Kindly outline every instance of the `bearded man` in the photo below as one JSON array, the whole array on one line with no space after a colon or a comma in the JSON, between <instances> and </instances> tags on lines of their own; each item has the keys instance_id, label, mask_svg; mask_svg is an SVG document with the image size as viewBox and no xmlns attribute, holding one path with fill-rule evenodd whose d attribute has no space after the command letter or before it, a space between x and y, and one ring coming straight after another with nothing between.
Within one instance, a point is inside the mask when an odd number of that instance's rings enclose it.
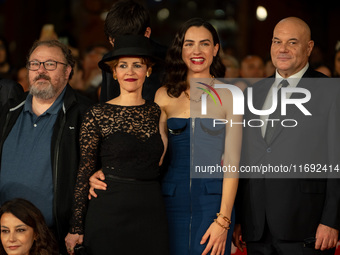
<instances>
[{"instance_id":1,"label":"bearded man","mask_svg":"<svg viewBox=\"0 0 340 255\"><path fill-rule=\"evenodd\" d=\"M68 225L71 209L72 197L79 159L79 147L78 136L83 113L87 110L91 103L85 98L76 93L67 83L72 77L75 60L67 46L56 40L38 41L34 43L28 55L27 63L29 86L29 92L20 100L6 104L2 109L0 115L0 204L10 199L19 197L29 200L41 210L47 223L58 239L61 254L66 254L63 240L68 231Z\"/></svg>"}]
</instances>

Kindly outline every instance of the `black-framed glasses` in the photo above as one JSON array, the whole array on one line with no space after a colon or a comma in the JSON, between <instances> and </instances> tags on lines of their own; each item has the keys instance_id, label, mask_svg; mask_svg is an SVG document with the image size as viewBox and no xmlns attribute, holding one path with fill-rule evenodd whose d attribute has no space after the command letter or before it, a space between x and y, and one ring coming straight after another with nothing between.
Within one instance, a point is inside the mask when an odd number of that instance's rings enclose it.
<instances>
[{"instance_id":1,"label":"black-framed glasses","mask_svg":"<svg viewBox=\"0 0 340 255\"><path fill-rule=\"evenodd\" d=\"M36 60L32 60L34 61L28 61L27 64L27 69L31 70L32 71L37 71L40 67L41 64L43 64L44 68L49 71L51 71L56 70L57 66L58 63L67 66L67 64L61 62L49 60L50 61L40 62Z\"/></svg>"}]
</instances>

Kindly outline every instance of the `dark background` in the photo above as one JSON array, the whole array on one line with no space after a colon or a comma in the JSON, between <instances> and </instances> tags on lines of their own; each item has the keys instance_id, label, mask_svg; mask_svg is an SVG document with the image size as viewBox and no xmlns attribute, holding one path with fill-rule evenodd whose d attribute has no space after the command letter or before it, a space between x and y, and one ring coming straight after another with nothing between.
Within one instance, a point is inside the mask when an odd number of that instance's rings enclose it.
<instances>
[{"instance_id":1,"label":"dark background","mask_svg":"<svg viewBox=\"0 0 340 255\"><path fill-rule=\"evenodd\" d=\"M168 45L172 39L179 25L191 17L201 17L210 21L218 30L222 43L223 49L239 59L248 54L257 54L266 59L269 55L269 50L274 26L281 19L288 16L297 16L303 19L310 25L312 32L312 38L322 54L323 60L332 70L333 66L334 48L336 43L340 38L340 0L330 1L287 0L283 1L271 0L146 0L138 2L143 3L151 13L152 38L160 43ZM4 35L10 44L11 62L16 66L24 65L28 50L34 41L39 38L42 26L47 23L54 24L58 36L66 38L72 46L77 48L82 52L92 44L103 43L109 46L104 35L103 26L106 12L115 1L109 0L0 0L0 35ZM268 17L264 22L256 19L256 8L260 5L267 9ZM165 8L169 11L168 19L160 20L157 16L158 12Z\"/></svg>"}]
</instances>

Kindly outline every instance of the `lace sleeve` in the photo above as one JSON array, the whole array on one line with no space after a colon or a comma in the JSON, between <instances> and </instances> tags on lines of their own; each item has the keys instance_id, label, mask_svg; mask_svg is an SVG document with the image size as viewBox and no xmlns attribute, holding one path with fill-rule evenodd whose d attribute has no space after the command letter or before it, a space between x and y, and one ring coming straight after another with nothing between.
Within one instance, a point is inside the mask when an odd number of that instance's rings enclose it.
<instances>
[{"instance_id":1,"label":"lace sleeve","mask_svg":"<svg viewBox=\"0 0 340 255\"><path fill-rule=\"evenodd\" d=\"M80 163L74 193L70 233L75 234L84 234L84 228L86 212L88 200L87 196L89 191L89 179L91 175L95 172L96 168L99 151L99 144L101 136L100 131L98 125L98 120L95 116L100 116L97 111L95 107L93 107L85 114L83 122L81 126L80 135Z\"/></svg>"}]
</instances>

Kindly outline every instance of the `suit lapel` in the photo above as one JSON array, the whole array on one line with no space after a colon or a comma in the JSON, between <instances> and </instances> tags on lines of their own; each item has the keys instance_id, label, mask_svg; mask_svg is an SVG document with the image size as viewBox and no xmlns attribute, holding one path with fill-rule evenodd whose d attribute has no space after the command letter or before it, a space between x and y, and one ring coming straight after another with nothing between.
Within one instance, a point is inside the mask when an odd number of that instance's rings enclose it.
<instances>
[{"instance_id":1,"label":"suit lapel","mask_svg":"<svg viewBox=\"0 0 340 255\"><path fill-rule=\"evenodd\" d=\"M253 105L255 109L260 110L262 109L266 98L269 91L271 87L275 80L275 79L270 78L266 78L263 82L262 84L254 85L253 88ZM258 118L259 118L258 114L257 117Z\"/></svg>"},{"instance_id":2,"label":"suit lapel","mask_svg":"<svg viewBox=\"0 0 340 255\"><path fill-rule=\"evenodd\" d=\"M296 87L299 88L304 88L310 91L310 92L312 96L314 92L317 88L317 86L313 86L314 83L312 79L312 69L310 68L309 67L299 82ZM297 111L301 111L294 105L288 105L287 108L287 113L286 115L281 117L281 121L283 119L295 119L294 116L296 115ZM283 130L285 128L280 124L276 126L272 139L271 143L271 145ZM293 99L303 98L304 96L303 94L299 93L293 93L290 98Z\"/></svg>"},{"instance_id":3,"label":"suit lapel","mask_svg":"<svg viewBox=\"0 0 340 255\"><path fill-rule=\"evenodd\" d=\"M257 83L252 86L253 90L253 97L252 95L253 103L253 107L258 110L262 109L266 98L269 91L272 85L275 80L273 77L269 77L271 78L266 78L258 83ZM262 136L261 130L260 126L259 128L255 128L255 132L256 136L260 138L265 145L266 143ZM248 110L248 116L247 120L252 119L259 119L260 121L260 116L252 113ZM255 127L249 127L253 129Z\"/></svg>"}]
</instances>

